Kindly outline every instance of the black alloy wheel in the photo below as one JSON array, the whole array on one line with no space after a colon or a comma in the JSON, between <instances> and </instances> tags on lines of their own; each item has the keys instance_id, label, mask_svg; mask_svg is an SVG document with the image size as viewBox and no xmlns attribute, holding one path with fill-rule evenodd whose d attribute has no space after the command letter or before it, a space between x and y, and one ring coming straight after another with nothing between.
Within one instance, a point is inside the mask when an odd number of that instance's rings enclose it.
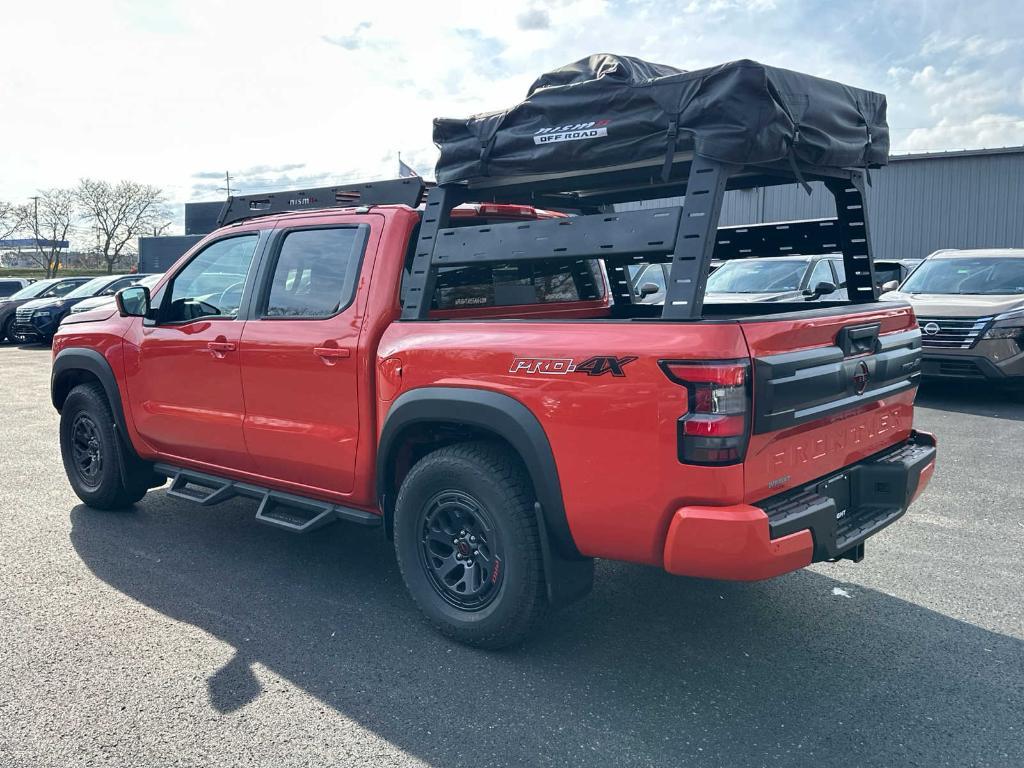
<instances>
[{"instance_id":1,"label":"black alloy wheel","mask_svg":"<svg viewBox=\"0 0 1024 768\"><path fill-rule=\"evenodd\" d=\"M462 610L480 610L491 603L500 590L503 560L498 533L487 511L477 499L464 491L448 490L437 494L424 506L422 514L421 561L436 592L450 604Z\"/></svg>"},{"instance_id":2,"label":"black alloy wheel","mask_svg":"<svg viewBox=\"0 0 1024 768\"><path fill-rule=\"evenodd\" d=\"M96 487L99 483L103 466L103 453L101 447L101 432L90 414L80 412L75 418L72 427L72 442L73 466L83 484L89 487Z\"/></svg>"}]
</instances>

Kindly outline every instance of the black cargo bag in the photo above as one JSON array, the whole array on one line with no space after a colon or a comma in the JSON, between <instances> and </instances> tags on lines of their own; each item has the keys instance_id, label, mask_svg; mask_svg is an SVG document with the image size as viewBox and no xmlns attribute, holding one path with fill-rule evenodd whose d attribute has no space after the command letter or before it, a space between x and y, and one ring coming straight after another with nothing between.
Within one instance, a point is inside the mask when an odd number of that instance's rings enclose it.
<instances>
[{"instance_id":1,"label":"black cargo bag","mask_svg":"<svg viewBox=\"0 0 1024 768\"><path fill-rule=\"evenodd\" d=\"M653 176L668 177L675 153L690 151L714 160L742 165L787 164L803 167L845 168L882 166L887 160L889 144L885 95L744 59L691 73L625 56L598 54L545 74L532 85L524 101L507 110L460 119L434 119L434 140L441 153L435 170L438 184L484 178L555 174L636 164L651 164Z\"/></svg>"}]
</instances>

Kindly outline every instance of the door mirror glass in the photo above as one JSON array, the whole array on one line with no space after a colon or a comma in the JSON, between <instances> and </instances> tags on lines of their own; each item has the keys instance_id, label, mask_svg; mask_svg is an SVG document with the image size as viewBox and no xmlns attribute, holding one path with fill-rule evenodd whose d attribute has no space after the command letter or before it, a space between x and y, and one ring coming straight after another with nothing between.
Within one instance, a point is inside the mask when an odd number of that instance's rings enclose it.
<instances>
[{"instance_id":1,"label":"door mirror glass","mask_svg":"<svg viewBox=\"0 0 1024 768\"><path fill-rule=\"evenodd\" d=\"M124 317L145 317L149 313L150 303L150 296L148 287L135 285L123 289L117 292L115 299L119 313Z\"/></svg>"}]
</instances>

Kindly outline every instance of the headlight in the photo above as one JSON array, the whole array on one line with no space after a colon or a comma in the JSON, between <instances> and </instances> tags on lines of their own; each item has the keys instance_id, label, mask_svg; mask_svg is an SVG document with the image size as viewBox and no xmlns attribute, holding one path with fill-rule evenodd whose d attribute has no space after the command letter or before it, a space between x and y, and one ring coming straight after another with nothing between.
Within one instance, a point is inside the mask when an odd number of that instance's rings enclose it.
<instances>
[{"instance_id":1,"label":"headlight","mask_svg":"<svg viewBox=\"0 0 1024 768\"><path fill-rule=\"evenodd\" d=\"M1024 335L1024 308L997 315L994 323L984 335L982 339L999 339L1014 338Z\"/></svg>"}]
</instances>

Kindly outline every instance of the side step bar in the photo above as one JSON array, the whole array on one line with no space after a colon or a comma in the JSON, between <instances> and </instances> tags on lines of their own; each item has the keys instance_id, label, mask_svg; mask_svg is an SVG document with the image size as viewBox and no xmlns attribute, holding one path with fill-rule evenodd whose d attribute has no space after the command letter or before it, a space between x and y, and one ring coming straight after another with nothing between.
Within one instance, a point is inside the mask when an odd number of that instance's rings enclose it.
<instances>
[{"instance_id":1,"label":"side step bar","mask_svg":"<svg viewBox=\"0 0 1024 768\"><path fill-rule=\"evenodd\" d=\"M204 506L212 506L237 496L252 498L259 501L256 517L257 521L295 533L305 533L339 520L370 527L382 525L382 516L362 510L265 488L260 486L215 476L189 469L159 463L154 466L154 471L171 479L171 484L167 491L167 495Z\"/></svg>"}]
</instances>

